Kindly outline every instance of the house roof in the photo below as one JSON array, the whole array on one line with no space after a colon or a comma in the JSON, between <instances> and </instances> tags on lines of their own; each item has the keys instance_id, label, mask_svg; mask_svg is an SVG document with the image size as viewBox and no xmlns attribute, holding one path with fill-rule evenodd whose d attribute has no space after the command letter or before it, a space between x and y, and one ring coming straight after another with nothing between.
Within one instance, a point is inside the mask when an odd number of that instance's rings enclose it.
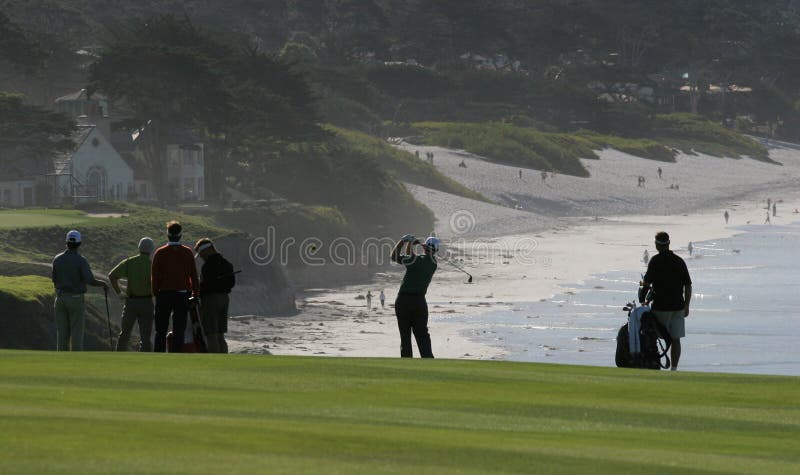
<instances>
[{"instance_id":1,"label":"house roof","mask_svg":"<svg viewBox=\"0 0 800 475\"><path fill-rule=\"evenodd\" d=\"M134 179L147 179L151 175L150 171L142 160L139 160L130 150L125 152L119 152L123 159L133 171Z\"/></svg>"},{"instance_id":2,"label":"house roof","mask_svg":"<svg viewBox=\"0 0 800 475\"><path fill-rule=\"evenodd\" d=\"M85 101L90 99L87 93L87 89L82 89L76 92L65 95L60 97L55 100L56 103L70 101ZM108 98L106 96L96 91L91 97L91 99L100 100L105 100Z\"/></svg>"},{"instance_id":3,"label":"house roof","mask_svg":"<svg viewBox=\"0 0 800 475\"><path fill-rule=\"evenodd\" d=\"M71 139L75 143L75 147L71 151L60 153L53 157L53 173L59 174L70 173L70 167L75 151L79 149L96 127L92 125L88 126L79 126L78 130L72 135Z\"/></svg>"},{"instance_id":4,"label":"house roof","mask_svg":"<svg viewBox=\"0 0 800 475\"><path fill-rule=\"evenodd\" d=\"M121 154L124 152L132 152L135 148L135 144L132 135L129 131L125 130L116 130L111 133L110 140L115 149Z\"/></svg>"}]
</instances>

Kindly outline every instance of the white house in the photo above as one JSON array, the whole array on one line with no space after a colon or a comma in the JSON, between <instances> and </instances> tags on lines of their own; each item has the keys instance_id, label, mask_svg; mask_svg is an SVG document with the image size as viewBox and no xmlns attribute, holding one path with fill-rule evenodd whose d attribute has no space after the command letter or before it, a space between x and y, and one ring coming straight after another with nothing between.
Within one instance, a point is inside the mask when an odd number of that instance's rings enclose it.
<instances>
[{"instance_id":1,"label":"white house","mask_svg":"<svg viewBox=\"0 0 800 475\"><path fill-rule=\"evenodd\" d=\"M169 186L170 195L161 198L178 201L201 201L205 199L204 172L205 168L204 145L198 141L187 131L173 133L166 137L165 157L166 161L166 182ZM135 170L135 187L138 200L146 200L155 199L154 181L150 178L150 172L143 166L145 159L140 144L148 130L144 128L131 134L125 133L114 133L114 144Z\"/></svg>"},{"instance_id":2,"label":"white house","mask_svg":"<svg viewBox=\"0 0 800 475\"><path fill-rule=\"evenodd\" d=\"M100 94L87 95L86 89L56 99L56 108L89 127L93 127L89 137L77 137L78 147L69 160L62 156L56 159L54 175L61 176L57 179L56 196L63 198L69 196L82 200L112 200L149 201L157 199L152 172L145 166L146 162L140 144L147 131L147 127L131 132L117 131L111 132L112 115L109 101ZM186 131L167 136L165 154L167 161L167 182L172 195L160 198L181 201L199 201L205 199L204 173L204 145Z\"/></svg>"},{"instance_id":3,"label":"white house","mask_svg":"<svg viewBox=\"0 0 800 475\"><path fill-rule=\"evenodd\" d=\"M168 165L167 170L167 180L175 194L174 198L181 201L201 201L205 199L204 174L204 148L202 143L186 143L182 144L171 144L167 146Z\"/></svg>"},{"instance_id":4,"label":"white house","mask_svg":"<svg viewBox=\"0 0 800 475\"><path fill-rule=\"evenodd\" d=\"M75 151L61 155L54 160L54 172L48 176L47 182L53 186L53 198L57 201L70 201L127 200L134 189L134 171L116 150L99 128L93 125L81 125L73 139L76 143Z\"/></svg>"}]
</instances>

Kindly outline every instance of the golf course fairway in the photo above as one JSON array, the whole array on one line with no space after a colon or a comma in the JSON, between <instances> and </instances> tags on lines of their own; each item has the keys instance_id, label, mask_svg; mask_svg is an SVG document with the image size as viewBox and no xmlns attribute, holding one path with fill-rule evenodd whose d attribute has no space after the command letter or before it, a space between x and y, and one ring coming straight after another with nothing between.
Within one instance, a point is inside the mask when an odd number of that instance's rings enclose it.
<instances>
[{"instance_id":1,"label":"golf course fairway","mask_svg":"<svg viewBox=\"0 0 800 475\"><path fill-rule=\"evenodd\" d=\"M187 355L0 351L0 474L99 474L122 473L250 474L263 473L432 473L554 473L597 474L684 473L779 474L800 473L800 378L673 372L484 361L317 358L235 355Z\"/></svg>"}]
</instances>

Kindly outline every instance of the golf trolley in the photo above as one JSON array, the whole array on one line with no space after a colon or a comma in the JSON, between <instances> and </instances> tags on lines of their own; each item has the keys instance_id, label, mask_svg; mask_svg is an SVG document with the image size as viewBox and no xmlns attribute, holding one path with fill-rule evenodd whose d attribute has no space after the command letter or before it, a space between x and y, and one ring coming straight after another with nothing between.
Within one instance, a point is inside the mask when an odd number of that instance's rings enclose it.
<instances>
[{"instance_id":1,"label":"golf trolley","mask_svg":"<svg viewBox=\"0 0 800 475\"><path fill-rule=\"evenodd\" d=\"M628 321L618 330L615 362L617 367L653 369L665 369L670 367L670 360L667 355L672 344L672 340L666 328L658 322L649 305L653 299L653 288L646 289L640 286L639 293L639 301L643 303L638 307L635 301L627 303L622 310L628 314Z\"/></svg>"}]
</instances>

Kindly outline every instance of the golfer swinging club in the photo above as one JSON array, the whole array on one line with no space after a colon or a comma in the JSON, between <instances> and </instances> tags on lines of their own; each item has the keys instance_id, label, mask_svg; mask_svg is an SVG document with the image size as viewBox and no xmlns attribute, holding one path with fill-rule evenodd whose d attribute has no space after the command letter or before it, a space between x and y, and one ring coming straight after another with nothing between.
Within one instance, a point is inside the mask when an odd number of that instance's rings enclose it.
<instances>
[{"instance_id":1,"label":"golfer swinging club","mask_svg":"<svg viewBox=\"0 0 800 475\"><path fill-rule=\"evenodd\" d=\"M391 260L405 266L406 270L395 304L395 309L401 341L401 357L413 358L411 339L412 330L416 341L421 358L433 358L430 335L428 329L428 309L425 297L428 287L437 268L437 263L435 255L439 248L440 240L435 237L428 237L422 245L425 254L416 255L414 251L414 244L421 244L413 235L407 234L398 241L393 250L391 256Z\"/></svg>"}]
</instances>

